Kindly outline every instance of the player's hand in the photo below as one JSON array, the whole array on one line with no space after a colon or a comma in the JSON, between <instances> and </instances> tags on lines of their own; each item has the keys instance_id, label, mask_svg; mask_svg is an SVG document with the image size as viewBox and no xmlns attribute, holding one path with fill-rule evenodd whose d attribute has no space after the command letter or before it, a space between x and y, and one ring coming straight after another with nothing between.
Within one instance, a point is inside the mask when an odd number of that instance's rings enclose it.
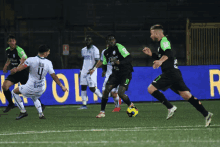
<instances>
[{"instance_id":1,"label":"player's hand","mask_svg":"<svg viewBox=\"0 0 220 147\"><path fill-rule=\"evenodd\" d=\"M64 92L66 92L67 91L68 93L68 89L65 87L63 86L61 87Z\"/></svg>"},{"instance_id":2,"label":"player's hand","mask_svg":"<svg viewBox=\"0 0 220 147\"><path fill-rule=\"evenodd\" d=\"M95 70L94 69L90 69L88 73L88 74L92 75Z\"/></svg>"},{"instance_id":3,"label":"player's hand","mask_svg":"<svg viewBox=\"0 0 220 147\"><path fill-rule=\"evenodd\" d=\"M156 60L152 63L155 63L153 65L153 69L159 68L162 64L163 62L159 60Z\"/></svg>"},{"instance_id":4,"label":"player's hand","mask_svg":"<svg viewBox=\"0 0 220 147\"><path fill-rule=\"evenodd\" d=\"M102 73L102 77L105 77L106 73L104 70Z\"/></svg>"},{"instance_id":5,"label":"player's hand","mask_svg":"<svg viewBox=\"0 0 220 147\"><path fill-rule=\"evenodd\" d=\"M152 53L150 48L146 47L142 50L144 52L142 53L148 54L146 55L152 56Z\"/></svg>"},{"instance_id":6,"label":"player's hand","mask_svg":"<svg viewBox=\"0 0 220 147\"><path fill-rule=\"evenodd\" d=\"M11 75L12 74L15 74L17 72L17 68L14 68L10 70Z\"/></svg>"},{"instance_id":7,"label":"player's hand","mask_svg":"<svg viewBox=\"0 0 220 147\"><path fill-rule=\"evenodd\" d=\"M8 71L7 72L7 67L4 67L3 69L3 73L7 73Z\"/></svg>"}]
</instances>

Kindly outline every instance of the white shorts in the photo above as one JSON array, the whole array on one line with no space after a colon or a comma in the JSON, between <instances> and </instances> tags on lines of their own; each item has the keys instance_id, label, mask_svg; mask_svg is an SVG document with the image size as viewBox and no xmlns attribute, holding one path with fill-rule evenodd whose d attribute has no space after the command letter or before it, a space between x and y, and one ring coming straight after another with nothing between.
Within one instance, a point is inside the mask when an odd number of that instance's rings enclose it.
<instances>
[{"instance_id":1,"label":"white shorts","mask_svg":"<svg viewBox=\"0 0 220 147\"><path fill-rule=\"evenodd\" d=\"M30 98L34 101L39 98L40 98L40 97L45 91L45 84L43 87L37 88L32 88L34 87L26 84L24 85L20 85L19 88L20 93L24 96Z\"/></svg>"},{"instance_id":2,"label":"white shorts","mask_svg":"<svg viewBox=\"0 0 220 147\"><path fill-rule=\"evenodd\" d=\"M88 74L81 74L80 79L80 85L88 85L90 87L97 87L97 74L95 74L95 71L92 75Z\"/></svg>"},{"instance_id":3,"label":"white shorts","mask_svg":"<svg viewBox=\"0 0 220 147\"><path fill-rule=\"evenodd\" d=\"M106 90L105 89L105 87L110 75L106 75L106 77L103 84L102 91ZM117 88L113 88L111 91L111 92L118 93L118 91L119 85Z\"/></svg>"}]
</instances>

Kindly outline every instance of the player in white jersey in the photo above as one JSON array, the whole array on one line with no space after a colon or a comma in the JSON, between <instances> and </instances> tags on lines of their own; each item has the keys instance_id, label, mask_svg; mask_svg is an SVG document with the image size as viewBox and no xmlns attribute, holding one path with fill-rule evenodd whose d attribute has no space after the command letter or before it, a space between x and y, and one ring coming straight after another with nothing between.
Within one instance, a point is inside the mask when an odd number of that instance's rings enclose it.
<instances>
[{"instance_id":1,"label":"player in white jersey","mask_svg":"<svg viewBox=\"0 0 220 147\"><path fill-rule=\"evenodd\" d=\"M87 91L87 86L89 86L89 89L94 93L100 98L102 98L102 94L99 89L95 88L97 87L97 71L94 72L93 75L91 75L89 74L89 70L93 68L100 59L99 49L91 43L93 43L93 41L90 35L85 38L86 46L87 47L82 48L82 50L81 52L83 59L84 57L83 64L80 76L81 94L82 99L82 103L83 105L79 108L77 109L87 109Z\"/></svg>"},{"instance_id":2,"label":"player in white jersey","mask_svg":"<svg viewBox=\"0 0 220 147\"><path fill-rule=\"evenodd\" d=\"M27 113L21 98L20 98L19 94L21 94L26 97L30 97L33 101L35 106L37 109L39 113L39 118L41 119L45 119L42 109L40 101L38 100L40 96L44 93L45 89L45 77L47 73L49 73L55 82L61 87L64 92L68 89L64 87L56 75L51 61L45 58L50 54L50 51L49 46L45 45L41 45L39 48L38 55L34 57L27 58L24 63L16 68L11 69L11 74L14 74L28 67L30 67L30 71L28 80L26 84L18 87L12 91L12 95L15 100L15 101L21 112L20 113L18 117L16 117L16 120L18 120L29 115Z\"/></svg>"},{"instance_id":3,"label":"player in white jersey","mask_svg":"<svg viewBox=\"0 0 220 147\"><path fill-rule=\"evenodd\" d=\"M103 69L102 76L103 78L105 75L105 78L102 89L102 92L104 92L106 84L109 78L109 77L112 73L112 65L109 61L107 65L102 65L102 71ZM109 97L111 97L112 96L114 100L115 106L115 107L112 112L119 112L121 110L119 102L120 102L120 99L118 95L118 89L119 85L117 88L113 88L111 92L109 93ZM103 59L104 51L106 50L105 48L102 52L101 57L101 61L103 61ZM107 46L108 48L108 45Z\"/></svg>"}]
</instances>

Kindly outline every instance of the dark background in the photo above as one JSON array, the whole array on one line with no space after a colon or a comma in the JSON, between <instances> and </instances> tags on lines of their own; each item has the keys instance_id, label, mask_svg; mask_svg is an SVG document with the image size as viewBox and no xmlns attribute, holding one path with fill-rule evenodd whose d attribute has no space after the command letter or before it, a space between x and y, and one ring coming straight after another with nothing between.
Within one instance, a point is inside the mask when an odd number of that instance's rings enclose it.
<instances>
[{"instance_id":1,"label":"dark background","mask_svg":"<svg viewBox=\"0 0 220 147\"><path fill-rule=\"evenodd\" d=\"M95 45L99 48L100 52L105 48L105 42L104 38L107 34L112 33L116 34L117 42L125 46L131 54L133 58L133 66L152 66L152 59L144 55L141 51L145 45L156 51L157 46L151 41L149 29L153 24L162 24L165 29L165 33L171 40L173 50L179 62L179 65L186 65L186 23L187 17L192 22L220 22L220 1L173 0L39 0L35 1L29 0L0 0L0 67L4 66L6 60L5 49L7 47L6 38L9 34L14 34L17 39L17 44L24 49L28 56L35 56L37 53L37 49L40 44L48 44L51 48L51 54L48 58L52 61L55 69L68 68L80 68L81 64L80 57L81 50L84 46L83 42L85 35L92 35ZM61 55L63 51L62 44L69 44L70 48L70 55L66 56Z\"/></svg>"}]
</instances>

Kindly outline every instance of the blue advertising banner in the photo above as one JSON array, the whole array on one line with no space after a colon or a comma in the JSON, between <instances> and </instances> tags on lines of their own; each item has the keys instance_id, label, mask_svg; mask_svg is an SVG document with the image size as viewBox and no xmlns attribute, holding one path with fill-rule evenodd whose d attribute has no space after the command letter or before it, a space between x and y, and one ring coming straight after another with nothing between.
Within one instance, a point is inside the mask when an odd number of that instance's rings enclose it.
<instances>
[{"instance_id":1,"label":"blue advertising banner","mask_svg":"<svg viewBox=\"0 0 220 147\"><path fill-rule=\"evenodd\" d=\"M220 99L220 65L210 65L208 66L180 66L179 69L181 70L183 78L186 84L190 89L192 94L199 99ZM46 90L44 94L40 98L42 102L46 105L62 105L77 104L81 104L81 90L79 80L79 69L64 69L60 70L54 70L61 81L69 90L68 92L64 93L61 89L52 79L49 74L46 77ZM134 70L128 91L126 93L133 102L158 101L148 93L147 89L150 84L157 76L161 74L161 69L154 69L151 67L134 67ZM163 93L168 100L174 101L183 100L181 97L169 89ZM91 92L88 87L87 91L88 99L88 104L96 103L100 103L101 101L98 97ZM101 91L104 79L101 75L102 71L101 69L98 69L98 87ZM0 95L0 106L7 106L8 102L6 100L1 87ZM21 96L26 107L34 105L31 99ZM1 85L2 87L4 81L10 73L4 74L0 70L1 80ZM18 86L17 84L9 89L12 90ZM109 102L113 102L113 98L109 98Z\"/></svg>"}]
</instances>

